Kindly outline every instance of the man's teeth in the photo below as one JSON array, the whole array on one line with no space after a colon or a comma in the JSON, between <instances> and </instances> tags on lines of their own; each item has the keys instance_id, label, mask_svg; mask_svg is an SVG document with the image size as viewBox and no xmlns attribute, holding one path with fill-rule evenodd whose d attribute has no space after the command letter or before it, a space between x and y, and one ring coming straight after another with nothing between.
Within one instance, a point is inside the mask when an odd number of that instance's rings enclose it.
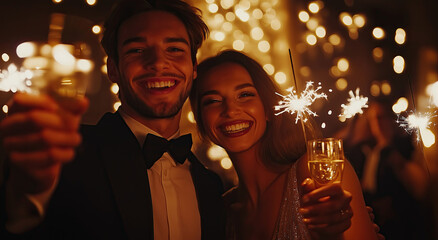
<instances>
[{"instance_id":1,"label":"man's teeth","mask_svg":"<svg viewBox=\"0 0 438 240\"><path fill-rule=\"evenodd\" d=\"M230 133L234 133L242 131L248 128L249 128L249 123L238 123L240 124L229 125L225 127L225 132Z\"/></svg>"},{"instance_id":2,"label":"man's teeth","mask_svg":"<svg viewBox=\"0 0 438 240\"><path fill-rule=\"evenodd\" d=\"M151 89L152 88L158 88L171 87L175 85L175 82L173 81L162 81L158 82L147 82L147 88Z\"/></svg>"}]
</instances>

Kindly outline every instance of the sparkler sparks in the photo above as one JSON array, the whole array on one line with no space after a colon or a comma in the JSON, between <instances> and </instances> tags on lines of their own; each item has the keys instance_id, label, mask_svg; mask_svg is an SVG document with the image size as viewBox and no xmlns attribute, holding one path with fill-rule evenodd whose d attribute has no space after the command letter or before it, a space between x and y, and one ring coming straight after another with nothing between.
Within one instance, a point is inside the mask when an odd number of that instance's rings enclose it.
<instances>
[{"instance_id":1,"label":"sparkler sparks","mask_svg":"<svg viewBox=\"0 0 438 240\"><path fill-rule=\"evenodd\" d=\"M417 136L417 140L420 141L420 135L423 133L431 131L429 129L432 124L432 123L431 119L437 117L436 112L432 113L430 112L429 112L421 114L421 113L414 114L416 113L412 113L406 117L400 116L400 114L396 122L408 133L412 133L415 132Z\"/></svg>"},{"instance_id":2,"label":"sparkler sparks","mask_svg":"<svg viewBox=\"0 0 438 240\"><path fill-rule=\"evenodd\" d=\"M10 91L14 92L19 91L29 91L30 81L31 80L29 80L32 76L31 72L22 69L18 70L18 69L14 64L10 64L7 70L1 70L0 73L0 91L8 92Z\"/></svg>"},{"instance_id":3,"label":"sparkler sparks","mask_svg":"<svg viewBox=\"0 0 438 240\"><path fill-rule=\"evenodd\" d=\"M322 88L319 86L315 89L313 86L313 82L310 81L306 83L306 87L299 97L296 92L292 87L287 90L290 94L285 96L281 94L275 93L283 98L279 103L280 104L274 107L276 111L282 110L274 115L279 115L285 112L289 112L291 114L296 114L295 122L296 124L300 118L304 122L308 121L305 115L306 113L313 116L317 116L317 114L309 109L309 108L317 98L323 98L327 99L327 95L322 92L317 92Z\"/></svg>"},{"instance_id":4,"label":"sparkler sparks","mask_svg":"<svg viewBox=\"0 0 438 240\"><path fill-rule=\"evenodd\" d=\"M358 87L355 92L355 94L350 89L349 93L350 97L347 104L341 104L342 109L342 113L339 116L340 119L343 120L350 118L356 115L357 114L362 114L363 112L362 108L368 108L367 101L368 103L368 98L366 97L360 96L359 93L360 89Z\"/></svg>"}]
</instances>

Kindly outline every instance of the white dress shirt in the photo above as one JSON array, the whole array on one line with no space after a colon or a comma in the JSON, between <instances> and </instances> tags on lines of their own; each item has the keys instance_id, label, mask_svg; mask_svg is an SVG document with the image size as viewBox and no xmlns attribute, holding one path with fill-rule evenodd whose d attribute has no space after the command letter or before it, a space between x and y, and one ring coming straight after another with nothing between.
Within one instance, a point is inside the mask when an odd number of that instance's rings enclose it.
<instances>
[{"instance_id":1,"label":"white dress shirt","mask_svg":"<svg viewBox=\"0 0 438 240\"><path fill-rule=\"evenodd\" d=\"M165 240L169 239L174 240L192 240L201 239L201 225L197 199L195 190L190 171L190 163L188 160L181 164L176 164L167 151L151 168L147 170L152 200L154 229L154 240ZM145 126L128 115L121 109L120 114L136 137L141 147L142 146L148 133L162 137L157 133ZM180 132L178 131L167 140L179 137Z\"/></svg>"},{"instance_id":2,"label":"white dress shirt","mask_svg":"<svg viewBox=\"0 0 438 240\"><path fill-rule=\"evenodd\" d=\"M190 171L190 163L188 160L181 164L176 164L167 151L151 168L147 170L153 207L154 237L155 240L196 240L201 239L201 223L196 193ZM44 215L45 207L56 187L56 185L47 191L38 195L27 195L19 198L28 201L16 201L16 198L10 198L8 202L10 209L21 209L21 211L9 211L8 218L7 229L12 232L17 233L21 233L31 229L40 223ZM120 114L136 137L141 147L145 140L147 134L150 133L162 137L157 133L145 126L128 115L120 109ZM174 138L179 137L180 133L178 130L169 140Z\"/></svg>"}]
</instances>

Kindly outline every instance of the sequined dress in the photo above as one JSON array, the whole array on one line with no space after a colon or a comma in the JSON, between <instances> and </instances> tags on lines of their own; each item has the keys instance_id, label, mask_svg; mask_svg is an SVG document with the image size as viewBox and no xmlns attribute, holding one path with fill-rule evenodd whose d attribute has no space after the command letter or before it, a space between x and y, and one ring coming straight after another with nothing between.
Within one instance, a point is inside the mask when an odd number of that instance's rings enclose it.
<instances>
[{"instance_id":1,"label":"sequined dress","mask_svg":"<svg viewBox=\"0 0 438 240\"><path fill-rule=\"evenodd\" d=\"M274 233L272 239L275 240L310 240L311 238L306 226L303 222L303 216L299 213L300 201L300 197L298 189L298 184L296 174L296 162L290 169L288 175L287 182L281 203L280 209L280 213L278 217ZM227 222L227 239L232 240L237 240L235 220L230 218ZM237 189L234 189L235 192Z\"/></svg>"}]
</instances>

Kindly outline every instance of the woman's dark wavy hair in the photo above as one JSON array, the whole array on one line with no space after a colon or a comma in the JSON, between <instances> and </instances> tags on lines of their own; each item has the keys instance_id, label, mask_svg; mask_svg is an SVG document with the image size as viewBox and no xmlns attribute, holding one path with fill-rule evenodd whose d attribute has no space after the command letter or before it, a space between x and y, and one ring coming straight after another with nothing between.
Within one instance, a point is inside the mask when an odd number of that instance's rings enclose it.
<instances>
[{"instance_id":1,"label":"woman's dark wavy hair","mask_svg":"<svg viewBox=\"0 0 438 240\"><path fill-rule=\"evenodd\" d=\"M101 43L109 58L118 61L118 53L117 49L118 41L118 31L123 22L135 15L145 12L155 10L159 10L168 12L178 17L184 24L188 33L190 44L192 61L194 65L196 62L196 54L202 43L208 36L209 29L202 19L201 12L198 8L192 6L181 0L122 0L113 10L105 22L104 27L104 31Z\"/></svg>"},{"instance_id":2,"label":"woman's dark wavy hair","mask_svg":"<svg viewBox=\"0 0 438 240\"><path fill-rule=\"evenodd\" d=\"M244 67L250 75L263 104L266 115L268 119L267 124L267 128L262 138L260 153L263 160L271 161L282 164L288 164L295 161L305 153L305 142L301 125L295 123L295 118L290 114L281 114L276 117L274 106L278 104L281 99L276 93L281 93L281 91L264 70L261 65L254 60L243 53L232 50L225 50L217 55L209 58L200 63L197 70L198 74L197 78L194 80L192 90L190 94L190 101L200 135L203 139L207 139L206 130L201 117L201 111L199 86L211 69L221 64L228 63L235 63Z\"/></svg>"}]
</instances>

